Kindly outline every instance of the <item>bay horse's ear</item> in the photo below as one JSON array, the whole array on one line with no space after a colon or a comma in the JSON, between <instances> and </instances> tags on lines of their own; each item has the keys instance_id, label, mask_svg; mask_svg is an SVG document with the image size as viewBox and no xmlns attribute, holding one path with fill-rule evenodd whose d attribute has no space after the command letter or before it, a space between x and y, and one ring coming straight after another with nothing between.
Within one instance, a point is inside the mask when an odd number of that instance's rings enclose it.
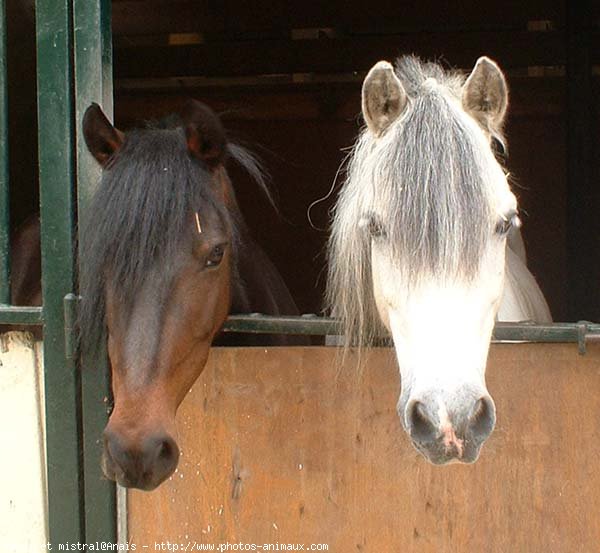
<instances>
[{"instance_id":1,"label":"bay horse's ear","mask_svg":"<svg viewBox=\"0 0 600 553\"><path fill-rule=\"evenodd\" d=\"M186 106L182 114L182 118L184 125L188 149L192 156L206 163L210 168L214 168L223 162L226 153L227 145L227 141L224 128L219 118L209 107L202 103L195 100L190 100Z\"/></svg>"},{"instance_id":2,"label":"bay horse's ear","mask_svg":"<svg viewBox=\"0 0 600 553\"><path fill-rule=\"evenodd\" d=\"M362 108L363 116L369 129L375 136L379 136L399 117L406 107L407 95L391 64L386 61L380 61L371 68L364 81L362 89Z\"/></svg>"},{"instance_id":3,"label":"bay horse's ear","mask_svg":"<svg viewBox=\"0 0 600 553\"><path fill-rule=\"evenodd\" d=\"M487 130L501 130L508 106L508 87L504 75L496 63L486 56L479 58L474 68L464 84L462 91L462 106L469 113Z\"/></svg>"},{"instance_id":4,"label":"bay horse's ear","mask_svg":"<svg viewBox=\"0 0 600 553\"><path fill-rule=\"evenodd\" d=\"M83 118L83 132L86 144L90 152L95 158L101 166L105 166L113 154L122 146L124 139L124 134L113 126L103 112L98 104L92 103L87 109Z\"/></svg>"}]
</instances>

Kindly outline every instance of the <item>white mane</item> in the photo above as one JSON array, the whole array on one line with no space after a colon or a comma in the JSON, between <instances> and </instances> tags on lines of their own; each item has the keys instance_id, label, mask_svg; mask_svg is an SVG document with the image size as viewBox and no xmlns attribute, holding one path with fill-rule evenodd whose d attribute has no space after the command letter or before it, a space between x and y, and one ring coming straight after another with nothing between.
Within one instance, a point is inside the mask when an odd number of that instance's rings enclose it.
<instances>
[{"instance_id":1,"label":"white mane","mask_svg":"<svg viewBox=\"0 0 600 553\"><path fill-rule=\"evenodd\" d=\"M534 321L540 323L552 322L552 318L547 303L535 279L520 256L508 246L506 254L506 268L504 293L497 317L498 321L514 322L525 321Z\"/></svg>"}]
</instances>

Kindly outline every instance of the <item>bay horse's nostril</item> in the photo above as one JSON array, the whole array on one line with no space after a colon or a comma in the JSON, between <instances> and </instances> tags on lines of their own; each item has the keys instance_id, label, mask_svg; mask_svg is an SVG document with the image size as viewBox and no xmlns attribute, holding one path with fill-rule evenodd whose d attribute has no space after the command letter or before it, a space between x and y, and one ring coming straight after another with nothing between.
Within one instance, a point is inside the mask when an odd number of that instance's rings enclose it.
<instances>
[{"instance_id":1,"label":"bay horse's nostril","mask_svg":"<svg viewBox=\"0 0 600 553\"><path fill-rule=\"evenodd\" d=\"M145 439L142 444L128 443L113 433L105 432L105 447L106 455L105 462L108 472L107 476L112 477L123 486L151 490L155 488L173 473L178 463L179 455L179 448L173 439L167 435L156 436Z\"/></svg>"},{"instance_id":2,"label":"bay horse's nostril","mask_svg":"<svg viewBox=\"0 0 600 553\"><path fill-rule=\"evenodd\" d=\"M161 481L165 479L174 471L177 465L179 457L179 450L177 445L173 439L168 436L161 436L163 437L152 438L146 441L145 446L146 465L151 468L155 475L164 475Z\"/></svg>"}]
</instances>

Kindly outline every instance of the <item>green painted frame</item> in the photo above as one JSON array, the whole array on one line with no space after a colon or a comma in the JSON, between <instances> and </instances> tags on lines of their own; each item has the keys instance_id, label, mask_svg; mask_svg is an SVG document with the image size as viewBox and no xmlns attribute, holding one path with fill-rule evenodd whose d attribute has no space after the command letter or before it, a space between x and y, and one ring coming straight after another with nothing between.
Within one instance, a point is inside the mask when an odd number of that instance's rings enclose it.
<instances>
[{"instance_id":1,"label":"green painted frame","mask_svg":"<svg viewBox=\"0 0 600 553\"><path fill-rule=\"evenodd\" d=\"M39 164L43 310L44 318L44 359L49 537L52 544L85 540L85 522L83 514L83 477L81 453L80 376L76 362L66 357L63 298L74 290L75 270L73 253L75 221L74 216L75 172L73 120L72 13L70 0L36 0Z\"/></svg>"},{"instance_id":2,"label":"green painted frame","mask_svg":"<svg viewBox=\"0 0 600 553\"><path fill-rule=\"evenodd\" d=\"M102 477L100 469L101 434L107 420L106 399L110 393L105 351L95 359L84 360L95 370L79 371L80 364L73 354L75 309L77 302L69 301L76 289L77 262L75 255L78 223L82 222L87 205L99 178L100 171L86 149L81 134L81 121L84 110L93 101L100 103L108 115L112 115L112 62L110 8L110 0L36 0L38 75L38 95L40 198L43 279L44 365L46 396L49 538L52 544L72 542L116 542L116 518L115 485Z\"/></svg>"},{"instance_id":3,"label":"green painted frame","mask_svg":"<svg viewBox=\"0 0 600 553\"><path fill-rule=\"evenodd\" d=\"M100 104L108 117L113 117L111 0L88 0L73 3L75 86L75 129L78 182L77 197L78 220L82 223L95 188L99 182L101 170L96 161L88 151L82 135L81 124L85 110L93 102ZM102 434L108 418L107 401L110 396L109 370L105 348L100 348L94 358L79 360L86 369L81 372L82 431L83 451L85 538L88 543L107 541L115 543L117 539L116 491L114 483L106 479L101 472Z\"/></svg>"}]
</instances>

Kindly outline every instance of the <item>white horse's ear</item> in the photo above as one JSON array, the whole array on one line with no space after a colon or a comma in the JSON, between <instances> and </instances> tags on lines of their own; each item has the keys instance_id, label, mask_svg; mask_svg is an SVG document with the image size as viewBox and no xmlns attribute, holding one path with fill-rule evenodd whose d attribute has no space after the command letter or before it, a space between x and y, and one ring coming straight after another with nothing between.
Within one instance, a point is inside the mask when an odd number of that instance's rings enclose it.
<instances>
[{"instance_id":1,"label":"white horse's ear","mask_svg":"<svg viewBox=\"0 0 600 553\"><path fill-rule=\"evenodd\" d=\"M508 88L504 75L496 63L486 56L479 58L473 70L462 87L462 107L485 127L500 129L504 121L508 105Z\"/></svg>"},{"instance_id":2,"label":"white horse's ear","mask_svg":"<svg viewBox=\"0 0 600 553\"><path fill-rule=\"evenodd\" d=\"M407 103L407 95L391 64L386 61L380 61L371 68L364 81L362 89L362 108L363 116L370 131L376 136L380 136L402 113Z\"/></svg>"}]
</instances>

